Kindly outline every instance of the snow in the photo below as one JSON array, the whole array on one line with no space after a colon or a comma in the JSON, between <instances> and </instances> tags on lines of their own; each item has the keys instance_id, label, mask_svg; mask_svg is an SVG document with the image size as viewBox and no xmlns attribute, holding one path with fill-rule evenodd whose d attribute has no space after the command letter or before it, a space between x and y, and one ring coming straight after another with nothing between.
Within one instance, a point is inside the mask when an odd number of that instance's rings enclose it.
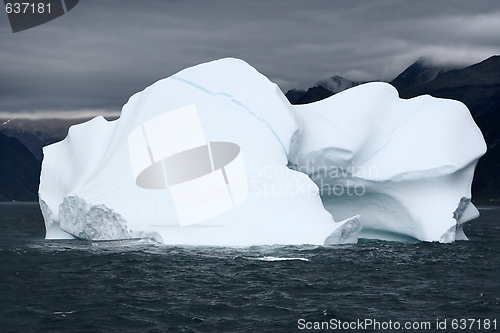
<instances>
[{"instance_id":1,"label":"snow","mask_svg":"<svg viewBox=\"0 0 500 333\"><path fill-rule=\"evenodd\" d=\"M313 244L322 245L354 243L361 237L400 240L413 239L448 242L466 238L462 229L463 223L477 216L478 212L470 201L470 188L476 162L485 152L484 140L466 107L459 102L423 96L402 101L393 87L382 83L369 83L352 88L319 102L301 106L291 106L278 87L244 61L228 58L191 67L158 82L131 97L117 120L110 122L100 117L71 128L65 140L45 147L39 194L48 238L79 238L93 240L152 238L165 244L235 246L286 244Z\"/></svg>"}]
</instances>

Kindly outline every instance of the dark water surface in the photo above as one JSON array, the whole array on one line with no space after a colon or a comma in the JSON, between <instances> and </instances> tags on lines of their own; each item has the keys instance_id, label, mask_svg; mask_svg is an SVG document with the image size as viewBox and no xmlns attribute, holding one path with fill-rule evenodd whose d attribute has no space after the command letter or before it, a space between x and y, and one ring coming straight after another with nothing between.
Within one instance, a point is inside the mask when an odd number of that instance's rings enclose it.
<instances>
[{"instance_id":1,"label":"dark water surface","mask_svg":"<svg viewBox=\"0 0 500 333\"><path fill-rule=\"evenodd\" d=\"M318 330L299 329L299 318L304 323L346 321L372 319L384 324L399 322L402 330L405 323L431 322L431 330L417 329L411 331L441 332L452 331L452 320L474 319L473 327L455 331L467 331L500 332L500 208L481 209L481 218L467 224L465 231L471 240L450 244L428 243L404 243L361 240L359 244L333 247L303 246L273 246L244 248L176 247L160 245L150 240L117 241L107 242L44 240L43 220L37 205L2 203L0 210L0 332L301 332ZM446 321L447 330L436 330L436 320ZM365 331L388 332L393 330L380 328L364 327ZM484 326L486 318L491 321L489 330ZM325 332L340 331L324 327Z\"/></svg>"}]
</instances>

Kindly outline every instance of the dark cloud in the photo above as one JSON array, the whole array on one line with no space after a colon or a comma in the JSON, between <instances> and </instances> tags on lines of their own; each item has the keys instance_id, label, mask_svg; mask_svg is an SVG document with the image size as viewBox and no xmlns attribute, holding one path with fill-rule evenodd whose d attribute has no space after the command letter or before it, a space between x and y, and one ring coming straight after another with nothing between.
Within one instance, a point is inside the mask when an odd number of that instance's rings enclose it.
<instances>
[{"instance_id":1,"label":"dark cloud","mask_svg":"<svg viewBox=\"0 0 500 333\"><path fill-rule=\"evenodd\" d=\"M500 54L500 2L496 1L405 1L393 0L371 1L275 0L208 1L200 0L167 1L83 0L71 12L47 24L15 34L10 31L6 14L0 16L0 112L19 112L96 110L119 110L131 95L160 79L169 76L182 69L199 63L229 56L244 59L278 84L285 91L291 88L305 88L330 75L339 74L354 80L390 80L422 55L435 62L465 66L482 60L494 54Z\"/></svg>"}]
</instances>

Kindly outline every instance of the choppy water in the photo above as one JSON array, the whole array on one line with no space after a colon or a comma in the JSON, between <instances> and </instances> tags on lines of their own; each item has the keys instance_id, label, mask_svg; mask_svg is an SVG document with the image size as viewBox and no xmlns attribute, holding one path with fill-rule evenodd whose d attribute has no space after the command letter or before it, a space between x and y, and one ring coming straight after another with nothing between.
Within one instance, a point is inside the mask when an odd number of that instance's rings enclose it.
<instances>
[{"instance_id":1,"label":"choppy water","mask_svg":"<svg viewBox=\"0 0 500 333\"><path fill-rule=\"evenodd\" d=\"M101 242L79 241L44 241L43 220L36 204L0 204L0 332L305 332L299 328L299 318L304 322L351 321L372 319L382 322L430 322L433 326L427 332L436 331L436 320L447 320L447 328L450 332L453 319L494 319L500 331L500 208L481 209L481 218L467 225L465 230L471 241L451 244L362 241L358 244L334 247L300 246L272 246L243 248L177 247L165 246L146 240ZM485 330L482 321L480 330L476 321L474 327L465 331L495 331L492 322L489 330ZM363 327L368 331L388 331Z\"/></svg>"}]
</instances>

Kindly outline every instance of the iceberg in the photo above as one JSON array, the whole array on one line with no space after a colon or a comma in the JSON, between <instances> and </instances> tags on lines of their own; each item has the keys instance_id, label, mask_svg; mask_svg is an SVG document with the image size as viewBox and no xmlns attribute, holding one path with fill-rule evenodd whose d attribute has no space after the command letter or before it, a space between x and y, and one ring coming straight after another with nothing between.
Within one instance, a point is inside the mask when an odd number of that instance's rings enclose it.
<instances>
[{"instance_id":1,"label":"iceberg","mask_svg":"<svg viewBox=\"0 0 500 333\"><path fill-rule=\"evenodd\" d=\"M361 214L362 230L359 237L389 240L412 240L451 242L455 240L466 239L462 228L464 223L478 216L478 211L470 201L472 180L477 161L487 151L484 139L465 105L457 101L436 98L426 95L407 100L400 99L397 90L389 84L377 82L364 84L339 93L327 99L306 105L294 106L304 123L303 133L296 149L289 158L293 168L307 174L319 187L324 207L338 220Z\"/></svg>"},{"instance_id":2,"label":"iceberg","mask_svg":"<svg viewBox=\"0 0 500 333\"><path fill-rule=\"evenodd\" d=\"M46 238L77 238L91 240L151 238L166 244L222 246L239 246L285 244L312 244L323 245L356 243L359 237L395 240L412 239L447 242L465 238L462 225L479 214L471 202L470 190L475 164L485 151L485 143L467 108L458 102L424 96L402 101L393 87L383 83L369 83L352 88L319 102L293 107L277 86L242 60L228 58L191 67L157 82L131 97L124 106L119 120L108 122L102 116L72 127L63 141L45 147L40 180L39 199L46 227Z\"/></svg>"},{"instance_id":3,"label":"iceberg","mask_svg":"<svg viewBox=\"0 0 500 333\"><path fill-rule=\"evenodd\" d=\"M117 239L152 236L166 244L240 246L275 244L324 244L328 238L328 244L357 241L356 233L361 228L353 228L352 221L336 222L322 204L318 188L307 175L287 168L288 156L300 137L302 121L277 86L245 62L235 59L224 59L189 68L155 83L143 91L132 96L123 108L120 118L110 122L101 117L72 127L64 140L44 148L39 197L46 225L46 238Z\"/></svg>"}]
</instances>

